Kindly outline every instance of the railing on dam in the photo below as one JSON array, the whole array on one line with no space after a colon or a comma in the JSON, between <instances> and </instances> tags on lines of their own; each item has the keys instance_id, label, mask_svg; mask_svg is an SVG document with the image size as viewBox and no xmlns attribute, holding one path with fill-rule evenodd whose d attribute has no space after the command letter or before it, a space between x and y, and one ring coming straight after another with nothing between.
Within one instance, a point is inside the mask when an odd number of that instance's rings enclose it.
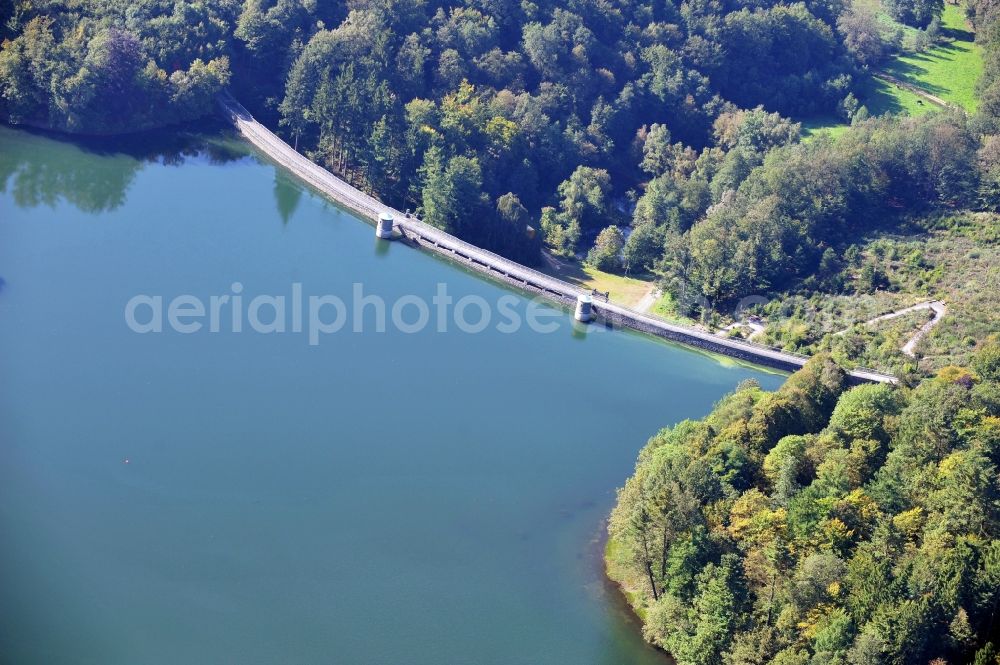
<instances>
[{"instance_id":1,"label":"railing on dam","mask_svg":"<svg viewBox=\"0 0 1000 665\"><path fill-rule=\"evenodd\" d=\"M268 157L335 202L374 221L385 211L394 216L396 226L404 236L446 256L461 258L472 268L563 301L573 301L584 292L576 286L461 240L452 235L388 206L345 182L299 153L260 123L231 95L225 93L219 96L219 106L241 134ZM793 370L803 365L810 357L743 340L725 338L693 327L680 325L609 302L595 302L594 307L604 318L637 330L742 359L786 370ZM850 372L855 381L897 383L895 376L863 368L857 368Z\"/></svg>"}]
</instances>

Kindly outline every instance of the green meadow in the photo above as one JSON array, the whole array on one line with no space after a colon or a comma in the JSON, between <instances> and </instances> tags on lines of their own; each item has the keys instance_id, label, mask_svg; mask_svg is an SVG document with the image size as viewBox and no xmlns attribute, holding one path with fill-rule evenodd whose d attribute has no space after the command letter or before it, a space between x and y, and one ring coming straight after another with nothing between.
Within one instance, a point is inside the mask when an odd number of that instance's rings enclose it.
<instances>
[{"instance_id":1,"label":"green meadow","mask_svg":"<svg viewBox=\"0 0 1000 665\"><path fill-rule=\"evenodd\" d=\"M966 23L964 7L946 4L942 19L941 38L939 43L922 53L915 52L912 47L916 30L893 21L881 8L880 4L871 0L858 0L858 4L866 5L876 11L888 31L902 30L906 51L888 62L882 69L887 74L958 106L971 113L976 111L975 85L983 70L982 56L975 42L975 36ZM897 84L870 76L861 86L859 98L871 115L900 114L915 116L924 114L940 107L916 93ZM834 116L826 116L802 120L803 137L807 140L822 135L834 138L844 132L847 126L842 120Z\"/></svg>"},{"instance_id":2,"label":"green meadow","mask_svg":"<svg viewBox=\"0 0 1000 665\"><path fill-rule=\"evenodd\" d=\"M975 85L983 70L982 58L974 39L974 33L968 28L963 7L946 4L942 20L942 42L923 53L912 52L893 59L884 68L885 72L971 112L976 110ZM920 104L914 109L912 100L900 94L896 103L908 112L921 111ZM901 90L896 86L892 86L893 97ZM883 104L883 99L876 98L877 104ZM906 95L915 96L910 92L903 90Z\"/></svg>"}]
</instances>

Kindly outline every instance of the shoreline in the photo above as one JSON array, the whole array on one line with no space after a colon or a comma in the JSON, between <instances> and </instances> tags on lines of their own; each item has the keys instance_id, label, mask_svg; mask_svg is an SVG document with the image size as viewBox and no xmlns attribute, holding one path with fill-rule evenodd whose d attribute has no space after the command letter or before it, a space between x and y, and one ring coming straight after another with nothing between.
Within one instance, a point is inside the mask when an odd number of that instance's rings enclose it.
<instances>
[{"instance_id":1,"label":"shoreline","mask_svg":"<svg viewBox=\"0 0 1000 665\"><path fill-rule=\"evenodd\" d=\"M382 203L373 197L358 190L301 154L260 123L234 98L227 93L218 97L219 108L242 137L275 163L338 205L374 223L385 212L394 218L394 237L403 237L408 244L436 253L457 263L524 291L532 292L559 303L572 306L584 291L575 286L470 244ZM758 365L784 371L794 371L802 367L810 357L740 340L725 338L687 326L678 325L610 302L595 301L592 306L598 320ZM856 368L848 373L854 383L876 382L894 384L898 382L897 377L865 368Z\"/></svg>"},{"instance_id":2,"label":"shoreline","mask_svg":"<svg viewBox=\"0 0 1000 665\"><path fill-rule=\"evenodd\" d=\"M611 596L616 610L626 613L629 621L635 629L638 636L650 649L660 654L668 665L675 665L676 661L670 653L658 646L647 641L643 634L645 619L642 612L633 604L631 595L622 582L612 574L611 553L613 546L613 542L607 531L607 518L602 523L602 535L597 542L599 550L596 555L600 566L606 593Z\"/></svg>"},{"instance_id":3,"label":"shoreline","mask_svg":"<svg viewBox=\"0 0 1000 665\"><path fill-rule=\"evenodd\" d=\"M641 642L651 651L655 652L663 661L665 665L676 665L675 659L665 650L645 640L642 634L643 624L643 619L631 603L627 594L619 582L610 575L608 568L607 550L610 544L610 537L607 530L608 519L604 518L600 523L598 533L593 539L589 548L591 563L595 573L601 578L601 593L607 596L605 600L610 611L620 614Z\"/></svg>"}]
</instances>

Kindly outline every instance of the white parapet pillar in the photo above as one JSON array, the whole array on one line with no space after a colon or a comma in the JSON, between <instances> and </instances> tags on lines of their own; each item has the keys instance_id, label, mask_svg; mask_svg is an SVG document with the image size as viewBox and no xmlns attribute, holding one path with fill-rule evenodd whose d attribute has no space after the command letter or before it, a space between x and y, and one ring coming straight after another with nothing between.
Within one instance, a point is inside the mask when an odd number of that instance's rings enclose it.
<instances>
[{"instance_id":1,"label":"white parapet pillar","mask_svg":"<svg viewBox=\"0 0 1000 665\"><path fill-rule=\"evenodd\" d=\"M394 218L389 212L382 212L379 216L376 229L376 234L378 238L385 239L392 239L393 233Z\"/></svg>"},{"instance_id":2,"label":"white parapet pillar","mask_svg":"<svg viewBox=\"0 0 1000 665\"><path fill-rule=\"evenodd\" d=\"M582 322L589 322L593 317L593 300L591 294L582 294L577 296L575 315L575 320Z\"/></svg>"}]
</instances>

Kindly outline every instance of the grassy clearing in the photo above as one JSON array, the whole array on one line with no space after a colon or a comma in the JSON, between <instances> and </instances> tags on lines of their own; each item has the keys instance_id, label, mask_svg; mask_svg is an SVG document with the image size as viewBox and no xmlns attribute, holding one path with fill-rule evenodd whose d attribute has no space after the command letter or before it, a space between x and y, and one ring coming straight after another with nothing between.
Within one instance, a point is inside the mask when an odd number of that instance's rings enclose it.
<instances>
[{"instance_id":1,"label":"grassy clearing","mask_svg":"<svg viewBox=\"0 0 1000 665\"><path fill-rule=\"evenodd\" d=\"M800 121L802 126L801 134L804 141L808 141L821 136L826 136L834 140L848 129L848 125L839 118L835 116L824 116Z\"/></svg>"},{"instance_id":2,"label":"grassy clearing","mask_svg":"<svg viewBox=\"0 0 1000 665\"><path fill-rule=\"evenodd\" d=\"M885 114L919 116L939 108L913 92L894 84L870 76L859 88L859 98L869 111L870 115L877 116ZM834 116L823 116L802 121L802 136L805 141L812 140L820 136L826 136L834 140L848 130L849 125Z\"/></svg>"},{"instance_id":3,"label":"grassy clearing","mask_svg":"<svg viewBox=\"0 0 1000 665\"><path fill-rule=\"evenodd\" d=\"M911 91L892 83L869 76L859 87L858 97L873 117L888 114L897 115L919 116L940 108ZM824 135L834 140L848 129L849 125L833 115L802 120L802 139L808 141ZM901 65L897 65L897 59L886 69L902 80L910 80L900 73ZM926 87L924 87L933 94L939 94Z\"/></svg>"},{"instance_id":4,"label":"grassy clearing","mask_svg":"<svg viewBox=\"0 0 1000 665\"><path fill-rule=\"evenodd\" d=\"M689 325L696 325L698 322L688 317L681 315L678 311L676 303L672 294L668 293L664 293L654 304L650 309L649 312L654 315L674 323Z\"/></svg>"},{"instance_id":5,"label":"grassy clearing","mask_svg":"<svg viewBox=\"0 0 1000 665\"><path fill-rule=\"evenodd\" d=\"M856 4L867 7L876 13L888 32L902 31L904 35L904 46L908 51L893 59L882 68L886 73L971 112L977 109L975 85L983 70L982 55L974 41L974 34L968 28L963 7L946 4L942 19L942 42L922 54L914 52L912 47L917 30L894 21L882 8L878 0L855 0ZM888 114L918 116L940 108L912 91L886 81L870 77L861 84L858 97L872 116ZM803 139L808 140L824 135L834 138L846 131L847 125L835 116L808 119L803 121Z\"/></svg>"},{"instance_id":6,"label":"grassy clearing","mask_svg":"<svg viewBox=\"0 0 1000 665\"><path fill-rule=\"evenodd\" d=\"M654 281L650 278L627 277L601 271L574 260L560 258L557 265L553 263L546 264L542 269L546 273L569 282L587 290L595 289L600 292L609 292L611 301L627 307L635 307L643 297L655 287Z\"/></svg>"},{"instance_id":7,"label":"grassy clearing","mask_svg":"<svg viewBox=\"0 0 1000 665\"><path fill-rule=\"evenodd\" d=\"M871 77L861 87L860 99L868 109L871 115L876 116L888 114L918 116L940 108L911 91L892 83Z\"/></svg>"},{"instance_id":8,"label":"grassy clearing","mask_svg":"<svg viewBox=\"0 0 1000 665\"><path fill-rule=\"evenodd\" d=\"M983 70L982 58L978 47L974 42L974 35L966 25L964 11L961 7L946 4L942 20L942 35L945 41L924 53L909 53L893 59L884 69L892 75L972 112L976 111L975 85Z\"/></svg>"},{"instance_id":9,"label":"grassy clearing","mask_svg":"<svg viewBox=\"0 0 1000 665\"><path fill-rule=\"evenodd\" d=\"M898 22L893 19L883 7L880 0L854 0L854 6L865 8L874 14L882 25L885 31L885 34L890 35L900 30L903 35L903 44L905 48L911 48L916 35L920 30Z\"/></svg>"}]
</instances>

